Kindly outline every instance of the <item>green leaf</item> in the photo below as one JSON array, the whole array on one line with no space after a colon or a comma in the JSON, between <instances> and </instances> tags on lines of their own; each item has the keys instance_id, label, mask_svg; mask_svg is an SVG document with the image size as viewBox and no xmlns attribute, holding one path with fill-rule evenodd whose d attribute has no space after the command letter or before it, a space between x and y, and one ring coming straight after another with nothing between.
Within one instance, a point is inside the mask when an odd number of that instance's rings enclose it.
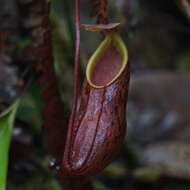
<instances>
[{"instance_id":1,"label":"green leaf","mask_svg":"<svg viewBox=\"0 0 190 190\"><path fill-rule=\"evenodd\" d=\"M19 101L16 101L14 104L1 114L0 115L0 190L5 190L6 188L6 179L7 173L8 157L9 147L11 138L12 130L13 125L16 111L19 103Z\"/></svg>"}]
</instances>

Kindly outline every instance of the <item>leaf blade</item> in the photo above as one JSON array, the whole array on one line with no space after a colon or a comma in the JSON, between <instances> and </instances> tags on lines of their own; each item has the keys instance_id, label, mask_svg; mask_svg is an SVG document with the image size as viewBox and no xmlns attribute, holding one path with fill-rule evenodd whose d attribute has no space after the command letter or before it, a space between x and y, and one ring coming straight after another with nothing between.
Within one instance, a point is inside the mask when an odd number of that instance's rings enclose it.
<instances>
[{"instance_id":1,"label":"leaf blade","mask_svg":"<svg viewBox=\"0 0 190 190\"><path fill-rule=\"evenodd\" d=\"M12 130L13 125L16 112L19 102L20 101L16 101L13 105L0 115L0 190L5 190L6 188L6 178L7 174L8 158L9 147L11 138Z\"/></svg>"}]
</instances>

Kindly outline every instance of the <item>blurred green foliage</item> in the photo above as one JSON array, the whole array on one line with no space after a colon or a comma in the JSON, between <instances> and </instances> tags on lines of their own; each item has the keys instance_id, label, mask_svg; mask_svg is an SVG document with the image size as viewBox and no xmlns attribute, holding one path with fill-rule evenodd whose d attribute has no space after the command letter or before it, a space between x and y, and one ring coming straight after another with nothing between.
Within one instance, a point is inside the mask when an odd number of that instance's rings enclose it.
<instances>
[{"instance_id":1,"label":"blurred green foliage","mask_svg":"<svg viewBox=\"0 0 190 190\"><path fill-rule=\"evenodd\" d=\"M179 71L184 72L190 72L190 51L189 51L187 52L186 52L179 56L177 62L177 66Z\"/></svg>"}]
</instances>

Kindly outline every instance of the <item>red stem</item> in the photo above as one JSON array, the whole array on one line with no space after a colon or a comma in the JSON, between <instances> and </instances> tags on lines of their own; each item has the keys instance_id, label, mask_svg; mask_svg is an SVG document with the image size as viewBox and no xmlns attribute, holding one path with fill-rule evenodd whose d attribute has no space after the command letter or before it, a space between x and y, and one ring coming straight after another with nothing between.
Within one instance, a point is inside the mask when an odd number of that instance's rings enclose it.
<instances>
[{"instance_id":1,"label":"red stem","mask_svg":"<svg viewBox=\"0 0 190 190\"><path fill-rule=\"evenodd\" d=\"M72 103L72 109L70 119L71 125L72 127L72 123L73 124L77 108L78 98L78 80L79 76L80 58L80 0L75 0L75 52L74 69L73 86Z\"/></svg>"},{"instance_id":2,"label":"red stem","mask_svg":"<svg viewBox=\"0 0 190 190\"><path fill-rule=\"evenodd\" d=\"M75 51L74 70L73 81L72 107L70 118L69 126L69 130L73 130L71 128L74 122L77 109L78 101L78 90L79 86L78 84L80 64L80 0L75 0ZM64 180L65 186L66 189L73 190L77 189L80 190L80 189L87 190L93 190L92 184L88 178L80 178L79 180L75 179L71 179L69 178ZM70 133L70 131L67 132Z\"/></svg>"}]
</instances>

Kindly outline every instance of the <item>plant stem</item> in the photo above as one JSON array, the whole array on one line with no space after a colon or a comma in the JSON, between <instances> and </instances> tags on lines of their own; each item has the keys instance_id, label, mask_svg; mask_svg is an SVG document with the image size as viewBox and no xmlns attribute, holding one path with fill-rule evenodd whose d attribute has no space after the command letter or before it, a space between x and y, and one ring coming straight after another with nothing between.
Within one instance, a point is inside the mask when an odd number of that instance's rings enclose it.
<instances>
[{"instance_id":1,"label":"plant stem","mask_svg":"<svg viewBox=\"0 0 190 190\"><path fill-rule=\"evenodd\" d=\"M72 109L70 119L70 126L72 126L74 121L75 115L77 110L78 96L78 82L79 76L80 58L80 0L75 0L75 51L74 68L73 83L73 87L72 104Z\"/></svg>"}]
</instances>

